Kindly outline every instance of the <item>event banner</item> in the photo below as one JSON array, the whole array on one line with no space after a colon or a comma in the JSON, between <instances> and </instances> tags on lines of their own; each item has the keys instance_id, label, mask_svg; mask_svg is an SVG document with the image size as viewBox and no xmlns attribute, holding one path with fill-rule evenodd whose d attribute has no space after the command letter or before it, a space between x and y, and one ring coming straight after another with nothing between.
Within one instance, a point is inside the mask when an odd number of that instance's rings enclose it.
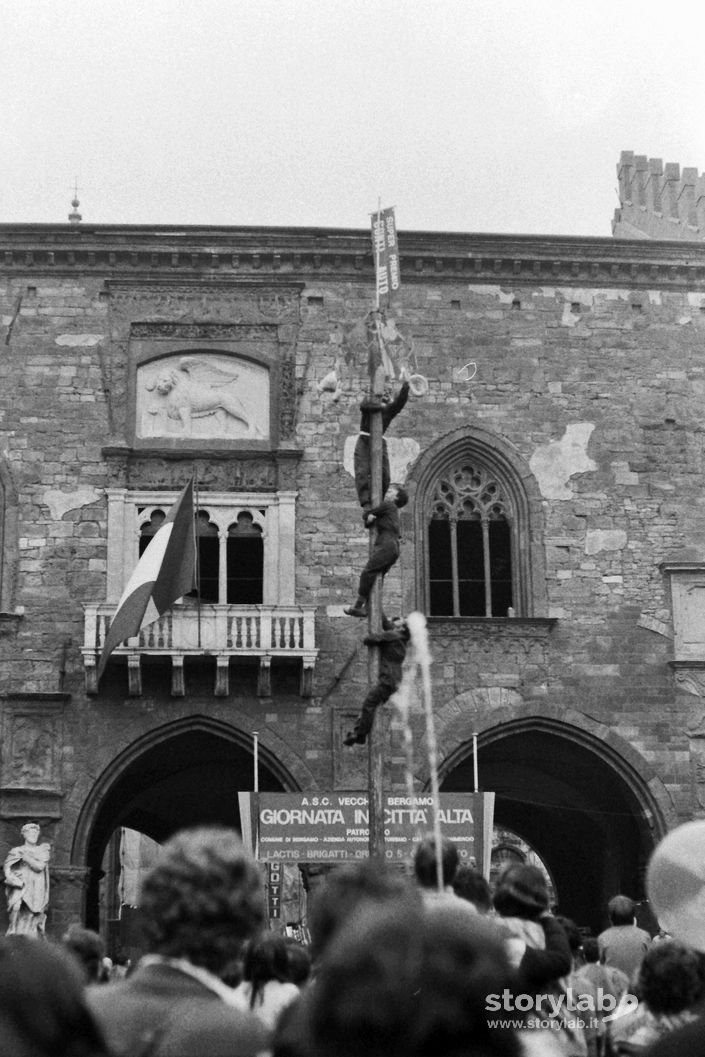
<instances>
[{"instance_id":1,"label":"event banner","mask_svg":"<svg viewBox=\"0 0 705 1057\"><path fill-rule=\"evenodd\" d=\"M303 793L239 793L243 835L251 836L254 853L261 862L330 862L369 857L369 817L367 792L321 792L313 794ZM439 820L442 833L457 844L462 861L473 861L480 869L489 868L494 802L494 793L440 793ZM391 794L384 799L384 837L386 858L397 861L410 860L419 837L433 829L433 797L429 794L421 793L414 796Z\"/></svg>"},{"instance_id":2,"label":"event banner","mask_svg":"<svg viewBox=\"0 0 705 1057\"><path fill-rule=\"evenodd\" d=\"M380 307L388 307L392 297L399 289L401 283L400 274L400 259L395 222L394 208L387 208L372 215L372 239L377 289L377 302Z\"/></svg>"}]
</instances>

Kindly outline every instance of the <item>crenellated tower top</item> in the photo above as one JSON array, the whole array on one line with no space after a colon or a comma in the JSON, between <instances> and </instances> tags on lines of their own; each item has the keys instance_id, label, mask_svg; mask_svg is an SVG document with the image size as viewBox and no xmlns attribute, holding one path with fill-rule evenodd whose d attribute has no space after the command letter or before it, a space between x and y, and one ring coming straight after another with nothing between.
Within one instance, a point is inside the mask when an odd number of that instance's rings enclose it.
<instances>
[{"instance_id":1,"label":"crenellated tower top","mask_svg":"<svg viewBox=\"0 0 705 1057\"><path fill-rule=\"evenodd\" d=\"M615 211L612 227L614 238L636 238L705 241L705 174L699 174L697 168L684 168L682 172L678 163L663 163L660 158L648 158L644 155L636 155L631 151L622 151L617 168L620 207Z\"/></svg>"}]
</instances>

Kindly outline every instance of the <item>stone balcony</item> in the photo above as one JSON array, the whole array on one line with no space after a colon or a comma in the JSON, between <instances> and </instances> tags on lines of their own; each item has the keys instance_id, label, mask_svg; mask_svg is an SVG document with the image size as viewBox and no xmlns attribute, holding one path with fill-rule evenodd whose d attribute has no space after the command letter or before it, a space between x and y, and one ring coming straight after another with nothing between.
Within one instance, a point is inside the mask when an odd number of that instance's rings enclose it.
<instances>
[{"instance_id":1,"label":"stone balcony","mask_svg":"<svg viewBox=\"0 0 705 1057\"><path fill-rule=\"evenodd\" d=\"M127 640L113 651L111 657L127 657L129 695L138 697L142 694L141 662L143 657L165 657L171 660L171 696L185 696L184 657L214 657L216 662L214 692L216 696L228 696L230 659L258 658L259 666L257 693L263 697L271 696L271 664L273 658L300 660L301 668L300 691L302 697L310 697L312 690L313 671L318 653L315 643L315 607L255 605L247 606L183 603L177 605L154 623L145 626L137 636ZM114 604L86 604L85 612L83 656L85 665L87 694L98 694L97 665L115 608Z\"/></svg>"}]
</instances>

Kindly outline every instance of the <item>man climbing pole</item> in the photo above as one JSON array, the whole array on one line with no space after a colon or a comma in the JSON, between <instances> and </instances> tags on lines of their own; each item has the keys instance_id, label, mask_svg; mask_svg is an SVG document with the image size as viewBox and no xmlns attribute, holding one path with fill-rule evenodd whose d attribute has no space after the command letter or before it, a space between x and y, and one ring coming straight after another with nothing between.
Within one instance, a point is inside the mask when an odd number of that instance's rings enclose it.
<instances>
[{"instance_id":1,"label":"man climbing pole","mask_svg":"<svg viewBox=\"0 0 705 1057\"><path fill-rule=\"evenodd\" d=\"M361 711L352 731L348 732L343 740L345 745L365 744L373 725L375 713L378 707L387 701L398 688L402 678L402 666L405 658L410 635L406 622L401 618L390 620L383 618L383 632L368 634L363 641L367 646L380 646L380 663L377 683L371 687L362 704Z\"/></svg>"},{"instance_id":2,"label":"man climbing pole","mask_svg":"<svg viewBox=\"0 0 705 1057\"><path fill-rule=\"evenodd\" d=\"M368 601L372 589L378 577L383 577L399 558L401 532L399 510L408 503L408 495L405 489L396 484L389 486L386 500L366 513L366 524L371 528L376 527L376 537L373 543L368 560L359 578L358 596L353 606L345 607L344 612L354 617L365 617L369 615Z\"/></svg>"}]
</instances>

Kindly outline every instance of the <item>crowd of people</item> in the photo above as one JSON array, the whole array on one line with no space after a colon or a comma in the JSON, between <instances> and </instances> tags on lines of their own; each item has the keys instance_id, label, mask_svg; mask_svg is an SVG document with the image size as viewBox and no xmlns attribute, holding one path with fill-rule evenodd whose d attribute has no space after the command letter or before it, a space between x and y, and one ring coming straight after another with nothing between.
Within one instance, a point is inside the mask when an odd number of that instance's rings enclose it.
<instances>
[{"instance_id":1,"label":"crowd of people","mask_svg":"<svg viewBox=\"0 0 705 1057\"><path fill-rule=\"evenodd\" d=\"M453 842L428 835L416 845L412 874L375 858L333 867L310 900L307 946L267 926L260 870L235 832L219 828L182 831L170 840L144 880L141 905L146 953L130 968L108 960L99 935L75 923L58 943L43 936L7 935L0 942L0 1053L13 1057L626 1057L632 1055L696 1057L705 1051L705 928L705 823L695 823L684 846L676 829L656 850L649 867L650 896L663 928L654 938L636 925L633 900L620 893L608 903L610 926L594 937L552 908L546 874L536 866L516 862L506 867L493 886L460 858ZM682 847L691 858L683 865Z\"/></svg>"}]
</instances>

